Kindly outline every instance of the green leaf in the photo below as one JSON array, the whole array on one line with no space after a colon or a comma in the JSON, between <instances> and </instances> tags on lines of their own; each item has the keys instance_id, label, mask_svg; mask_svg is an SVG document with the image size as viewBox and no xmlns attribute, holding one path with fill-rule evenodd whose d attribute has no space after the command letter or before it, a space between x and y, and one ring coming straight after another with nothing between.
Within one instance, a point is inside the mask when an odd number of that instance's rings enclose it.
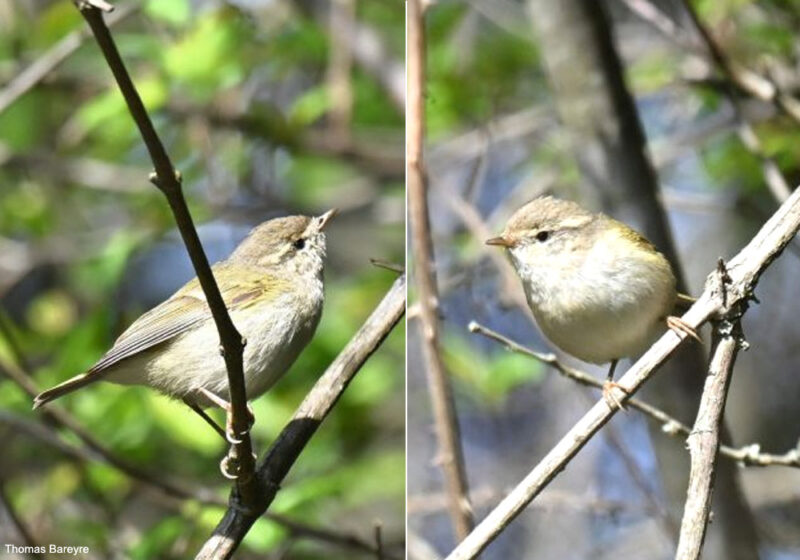
<instances>
[{"instance_id":1,"label":"green leaf","mask_svg":"<svg viewBox=\"0 0 800 560\"><path fill-rule=\"evenodd\" d=\"M241 54L238 43L239 37L238 20L234 17L227 17L227 11L221 10L200 17L193 28L179 41L166 49L163 59L164 67L171 77L194 86L185 92L202 100L215 91L227 88L241 80L244 70L241 65Z\"/></svg>"},{"instance_id":2,"label":"green leaf","mask_svg":"<svg viewBox=\"0 0 800 560\"><path fill-rule=\"evenodd\" d=\"M186 533L186 520L178 516L168 516L163 519L141 534L137 540L137 544L127 550L128 557L134 560L148 560L154 558L161 558L168 557L170 549L177 539Z\"/></svg>"},{"instance_id":3,"label":"green leaf","mask_svg":"<svg viewBox=\"0 0 800 560\"><path fill-rule=\"evenodd\" d=\"M181 25L187 23L191 14L190 3L186 0L147 0L144 9L145 13L152 18L160 20L173 25Z\"/></svg>"},{"instance_id":4,"label":"green leaf","mask_svg":"<svg viewBox=\"0 0 800 560\"><path fill-rule=\"evenodd\" d=\"M310 124L322 117L330 108L330 97L326 85L321 85L308 90L297 98L290 109L289 116L291 123L298 126L305 126Z\"/></svg>"},{"instance_id":5,"label":"green leaf","mask_svg":"<svg viewBox=\"0 0 800 560\"><path fill-rule=\"evenodd\" d=\"M181 402L168 399L153 391L148 394L148 408L154 415L154 419L160 430L164 431L169 438L182 447L194 449L204 455L210 456L219 452L221 440L219 436L202 418Z\"/></svg>"},{"instance_id":6,"label":"green leaf","mask_svg":"<svg viewBox=\"0 0 800 560\"><path fill-rule=\"evenodd\" d=\"M245 537L243 541L243 545L257 551L266 552L273 550L289 536L289 531L282 526L272 521L263 518L259 518Z\"/></svg>"},{"instance_id":7,"label":"green leaf","mask_svg":"<svg viewBox=\"0 0 800 560\"><path fill-rule=\"evenodd\" d=\"M443 356L446 367L457 379L462 381L461 386L477 392L478 396L475 401L491 407L501 406L510 392L516 388L540 380L544 370L542 364L528 357L505 350L500 350L487 354L478 350L463 337L452 333L446 333Z\"/></svg>"}]
</instances>

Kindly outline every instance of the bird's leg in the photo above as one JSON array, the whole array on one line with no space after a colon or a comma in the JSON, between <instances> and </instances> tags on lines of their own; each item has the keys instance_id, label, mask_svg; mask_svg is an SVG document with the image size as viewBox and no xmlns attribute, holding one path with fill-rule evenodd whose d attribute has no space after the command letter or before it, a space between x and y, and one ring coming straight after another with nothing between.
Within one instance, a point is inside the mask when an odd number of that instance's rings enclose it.
<instances>
[{"instance_id":1,"label":"bird's leg","mask_svg":"<svg viewBox=\"0 0 800 560\"><path fill-rule=\"evenodd\" d=\"M237 438L233 428L232 415L232 408L230 403L217 395L202 387L197 390L210 401L226 411L226 422L225 437L228 442L232 444L237 444L242 442ZM254 424L255 418L252 409L248 402L246 408L248 415L248 429Z\"/></svg>"},{"instance_id":2,"label":"bird's leg","mask_svg":"<svg viewBox=\"0 0 800 560\"><path fill-rule=\"evenodd\" d=\"M614 388L617 388L627 395L630 394L628 390L620 384L613 381L614 372L618 361L617 359L611 361L606 381L604 383L602 391L603 397L609 407L613 409L615 407L625 411L625 409L622 403L614 393Z\"/></svg>"},{"instance_id":3,"label":"bird's leg","mask_svg":"<svg viewBox=\"0 0 800 560\"><path fill-rule=\"evenodd\" d=\"M678 316L668 316L666 319L667 327L671 330L678 336L680 340L684 340L687 335L702 343L702 341L695 329Z\"/></svg>"},{"instance_id":4,"label":"bird's leg","mask_svg":"<svg viewBox=\"0 0 800 560\"><path fill-rule=\"evenodd\" d=\"M198 405L194 402L187 398L183 398L183 402L188 406L195 412L204 420L223 438L227 440L227 436L225 431Z\"/></svg>"}]
</instances>

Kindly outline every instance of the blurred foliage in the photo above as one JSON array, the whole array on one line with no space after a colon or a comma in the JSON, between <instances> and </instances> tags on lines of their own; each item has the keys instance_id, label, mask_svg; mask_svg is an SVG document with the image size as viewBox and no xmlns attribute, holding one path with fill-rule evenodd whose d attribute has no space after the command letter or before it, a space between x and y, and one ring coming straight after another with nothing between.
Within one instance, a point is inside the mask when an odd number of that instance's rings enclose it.
<instances>
[{"instance_id":1,"label":"blurred foliage","mask_svg":"<svg viewBox=\"0 0 800 560\"><path fill-rule=\"evenodd\" d=\"M402 263L404 249L402 156L403 118L376 76L355 64L351 73L352 115L345 140L306 143L306 138L337 139L329 123L328 69L331 44L327 2L228 3L148 0L111 31L175 165L183 173L185 192L197 224L211 220L228 232L211 238L223 256L232 246L231 235L278 213L316 213L336 205L342 211L330 231L325 310L317 335L283 381L253 404L257 420L252 433L259 453L268 448L313 383L365 319L395 279L392 273L370 266L368 256ZM153 250L157 246L178 246L170 212L161 194L146 181L152 163L95 43L91 38L42 81L0 114L0 244L17 249L0 253L0 309L39 387L48 387L90 367L131 320L185 282L178 267ZM372 541L373 522L381 520L386 545L401 543L404 529L404 340L402 323L361 371L292 470L271 509L301 522ZM90 546L94 558L116 553L131 558L191 558L221 517L222 508L164 499L106 464L71 459L49 444L0 424L7 443L1 462L7 493L38 541ZM219 475L218 464L226 449L219 437L186 407L146 389L100 383L58 401L112 451L152 473L215 490L224 499L231 486ZM0 84L6 84L65 36L86 26L71 2L0 2ZM260 520L247 537L241 555L282 550L285 558L353 558L354 552L319 540L298 539L273 521ZM355 22L373 29L398 61L403 57L403 4L386 0L359 4ZM0 383L0 409L30 422L39 423L42 415L30 412L30 398L4 377ZM356 147L363 136L399 162L400 171L376 173L369 157ZM159 285L145 283L136 260L146 263ZM0 340L0 364L15 359L7 341ZM64 431L63 441L80 444L75 436ZM12 531L3 542L15 542Z\"/></svg>"},{"instance_id":2,"label":"blurred foliage","mask_svg":"<svg viewBox=\"0 0 800 560\"><path fill-rule=\"evenodd\" d=\"M693 4L704 24L732 63L776 81L780 89L792 92L797 87L794 69L797 64L796 28L800 21L800 4L792 0L728 0L724 1L696 0ZM687 62L686 49L675 48L673 43L659 35L655 45L638 51L626 67L632 89L641 97L662 95L677 88L682 96L682 110L698 120L730 109L725 88L712 80L718 80L723 75L714 68L705 68L698 73L698 61ZM764 197L766 188L759 156L748 151L736 135L719 134L704 139L699 148L705 168L715 186L735 189L745 197ZM755 118L753 124L765 155L773 159L792 184L800 174L800 154L796 140L796 123L780 114L767 119ZM688 77L700 81L688 90L682 82ZM696 32L687 25L683 32L690 36L696 36Z\"/></svg>"},{"instance_id":3,"label":"blurred foliage","mask_svg":"<svg viewBox=\"0 0 800 560\"><path fill-rule=\"evenodd\" d=\"M478 125L493 115L526 108L542 95L533 86L540 75L535 45L530 41L493 26L478 25L474 20L475 14L466 3L451 2L438 5L436 9L428 12L426 23L428 74L426 88L426 124L430 142L434 142L441 136L463 127Z\"/></svg>"},{"instance_id":4,"label":"blurred foliage","mask_svg":"<svg viewBox=\"0 0 800 560\"><path fill-rule=\"evenodd\" d=\"M449 372L469 385L476 401L485 407L492 409L502 409L510 392L519 387L529 383L538 381L544 373L544 365L526 356L501 349L496 352L486 353L469 344L462 336L446 336L443 357Z\"/></svg>"},{"instance_id":5,"label":"blurred foliage","mask_svg":"<svg viewBox=\"0 0 800 560\"><path fill-rule=\"evenodd\" d=\"M441 162L432 157L427 161L450 190L463 195L489 221L499 217L492 213L500 207L506 218L516 202L520 204L532 196L524 181L534 182L547 172L554 173L556 190L567 197L571 186L582 180L563 131L555 122L550 128L534 125L505 144L495 124L506 118L515 127L514 116L522 120L524 111L536 108L555 114L535 37L524 3L504 3L491 9L459 1L436 3L426 14L427 83L425 87L427 140L431 152L446 152ZM706 58L668 38L621 6L610 6L615 23L613 31L620 46L629 85L640 106L651 142L663 144L680 153L696 147L703 173L715 188L731 190L736 196L761 205L769 201L760 158L746 149L736 134L732 115L721 125L719 114L731 113L724 89L719 84L720 72L698 61ZM796 29L800 22L800 3L794 0L692 0L699 16L731 59L765 76L775 76L788 92L798 90ZM536 381L509 364L507 379L498 365L503 352L479 356L466 332L450 332L444 347L459 386L480 396L475 401L496 404L519 384ZM487 263L472 233L457 220L440 220L441 229L435 232L442 268L439 281L460 285L479 275L469 266ZM800 150L796 141L797 124L781 115L757 118L753 124L766 156L773 158L792 185L800 178ZM657 4L685 36L696 37L697 33L676 6ZM450 147L472 131L486 147ZM705 118L718 120L710 132L691 136ZM485 377L468 371L470 363L481 363L482 368L498 374ZM669 161L658 172L667 178L673 170ZM684 145L687 132L694 146ZM464 151L453 155L444 148ZM507 155L516 149L524 155Z\"/></svg>"},{"instance_id":6,"label":"blurred foliage","mask_svg":"<svg viewBox=\"0 0 800 560\"><path fill-rule=\"evenodd\" d=\"M550 344L509 292L507 280L517 282L516 274L489 256L483 240L501 231L510 215L530 198L549 193L580 201L579 183L591 184L595 178L581 175L572 145L577 145L588 158L601 158L602 148L561 125L543 63L544 58L531 20L541 16L565 41L589 31L595 20L576 30L568 28L571 9L556 3L452 1L431 3L426 12L426 161L430 184L431 223L441 314L443 359L453 382L459 429L472 496L487 487L503 495L587 408L580 390L561 380L543 383L546 368L531 359L506 352L501 345L470 333L467 326L473 320L541 352ZM684 275L699 290L710 261L734 253L778 205L764 181L764 155L774 159L791 187L800 181L798 125L771 104L734 91L760 142L764 154L749 152L738 135L738 119L719 71L702 45L687 46L685 39L695 42L700 38L681 2L608 2L604 3L627 84L635 102L662 189L659 194L684 261ZM798 98L800 3L796 0L689 0L729 60L776 82L780 90ZM645 547L654 556L671 554L668 543L662 555L642 530L644 520L623 523L614 515L593 515L588 506L579 513L545 511L520 519L482 554L488 558L591 558L609 542L624 542L628 548L609 552L610 557L636 556ZM437 459L441 449L429 426L433 420L424 361L413 348L409 353L409 494L417 508L410 508L409 528L442 551L453 546L448 511L427 506L433 493L446 491ZM573 492L577 502L588 494L641 499L630 484L629 466L610 465L621 449L595 440L583 454L571 481L559 478L558 491ZM786 433L779 420L769 427L763 419L775 415L763 384L751 383L731 425L759 440ZM652 448L631 437L623 446L656 490L661 476ZM674 25L680 36L668 37L633 12L631 5L658 8ZM574 111L594 102L606 108L610 101L569 92ZM754 491L745 485L761 528L770 524ZM751 366L758 371L775 362L771 346ZM762 307L761 320L774 329L776 317ZM615 123L604 131L617 140L621 123ZM787 489L797 485L791 473L779 482ZM629 436L637 419L627 417L624 435ZM563 74L561 91L568 90L573 77ZM635 199L615 200L620 209L636 203ZM422 334L412 327L409 340L421 340ZM776 377L793 370L776 365ZM557 56L578 56L566 48ZM781 332L792 333L790 318ZM575 527L587 528L578 539ZM601 368L588 370L602 377Z\"/></svg>"}]
</instances>

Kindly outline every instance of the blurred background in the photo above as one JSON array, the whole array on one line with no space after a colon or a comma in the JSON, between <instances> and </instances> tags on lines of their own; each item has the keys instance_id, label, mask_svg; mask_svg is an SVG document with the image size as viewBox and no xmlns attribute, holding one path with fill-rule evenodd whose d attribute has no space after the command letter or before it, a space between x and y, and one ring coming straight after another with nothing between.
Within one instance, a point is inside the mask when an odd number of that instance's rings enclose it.
<instances>
[{"instance_id":1,"label":"blurred background","mask_svg":"<svg viewBox=\"0 0 800 560\"><path fill-rule=\"evenodd\" d=\"M227 446L187 407L145 389L99 384L57 402L105 449L106 457L58 423L31 411L31 399L19 386L28 376L37 389L49 387L90 367L134 318L163 299L194 275L163 196L146 180L152 164L97 46L72 2L0 0L0 373L0 543L89 546L89 558L190 558L208 537L224 511L230 485L217 468ZM341 211L329 228L325 310L315 338L286 377L272 391L252 403L257 420L253 432L255 448L261 454L281 430L305 394L377 304L397 274L370 264L370 258L402 264L404 256L403 114L404 86L402 3L395 1L208 1L172 0L119 2L109 20L114 38L176 167L183 173L185 193L211 262L225 257L252 226L274 216L296 213L318 214L334 206ZM236 558L371 558L378 525L386 559L402 557L404 529L404 336L402 323L360 372L294 467L270 510L283 520L261 519L249 533ZM191 489L191 497L172 495L158 484L169 482ZM120 463L153 474L154 482Z\"/></svg>"},{"instance_id":2,"label":"blurred background","mask_svg":"<svg viewBox=\"0 0 800 560\"><path fill-rule=\"evenodd\" d=\"M681 267L688 292L698 296L718 257L730 258L744 246L800 179L800 124L790 108L797 90L800 7L796 2L735 0L682 2L669 0L527 1L450 0L429 3L425 14L427 39L427 169L443 334L442 355L454 388L471 498L477 521L483 518L539 461L600 396L558 375L555 371L466 329L473 320L536 350L554 351L534 326L515 275L502 253L482 242L498 233L514 210L534 197L550 192L616 216L646 234ZM690 464L683 439L663 433L661 427L633 411L615 417L480 557L484 559L672 559ZM797 277L800 272L800 250L796 240L762 277L743 326L751 348L739 356L725 412L731 445L760 444L763 452L783 453L797 447L800 434ZM721 458L704 558L800 559L800 469L785 467L741 467ZM443 557L455 546L421 352L418 315L411 315L408 344L408 500L410 557L421 559ZM709 334L705 326L703 347L687 345L648 385L641 396L691 426L702 387ZM608 366L593 367L559 356L601 378ZM709 34L698 33L690 8Z\"/></svg>"}]
</instances>

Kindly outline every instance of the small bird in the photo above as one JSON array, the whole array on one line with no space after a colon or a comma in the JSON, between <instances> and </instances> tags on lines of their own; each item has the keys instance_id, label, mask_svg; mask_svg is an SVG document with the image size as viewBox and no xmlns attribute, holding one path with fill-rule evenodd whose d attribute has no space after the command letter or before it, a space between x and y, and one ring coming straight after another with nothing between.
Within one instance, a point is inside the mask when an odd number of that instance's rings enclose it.
<instances>
[{"instance_id":1,"label":"small bird","mask_svg":"<svg viewBox=\"0 0 800 560\"><path fill-rule=\"evenodd\" d=\"M251 400L271 388L288 369L313 336L321 316L323 304L323 261L326 251L325 227L336 212L331 210L317 217L292 216L273 219L256 226L227 259L211 267L222 296L235 326L245 340L243 361L247 396ZM36 396L33 409L99 380L122 384L146 385L174 398L182 400L209 421L202 409L214 405L226 407L228 398L228 380L226 366L220 354L219 335L199 282L195 277L168 299L140 317L118 338L111 349L85 373L76 376Z\"/></svg>"},{"instance_id":2,"label":"small bird","mask_svg":"<svg viewBox=\"0 0 800 560\"><path fill-rule=\"evenodd\" d=\"M667 259L644 237L626 225L603 214L589 212L573 202L546 196L529 202L514 213L500 236L487 240L487 244L505 247L522 282L528 304L541 330L557 347L585 362L610 365L603 391L606 402L623 408L611 389L616 387L627 393L626 389L612 380L618 359L640 355L670 327L682 338L688 335L700 340L694 330L678 318L671 315L678 305L690 303L692 298L677 294L675 275Z\"/></svg>"}]
</instances>

